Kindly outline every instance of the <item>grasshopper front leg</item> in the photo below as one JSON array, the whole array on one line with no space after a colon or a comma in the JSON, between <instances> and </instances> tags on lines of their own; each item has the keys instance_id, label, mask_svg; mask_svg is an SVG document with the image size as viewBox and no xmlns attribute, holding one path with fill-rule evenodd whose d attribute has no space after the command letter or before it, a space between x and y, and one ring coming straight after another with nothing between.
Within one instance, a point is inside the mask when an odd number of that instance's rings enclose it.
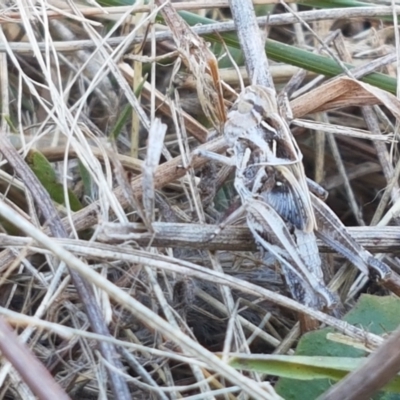
<instances>
[{"instance_id":1,"label":"grasshopper front leg","mask_svg":"<svg viewBox=\"0 0 400 400\"><path fill-rule=\"evenodd\" d=\"M206 158L213 161L230 166L236 166L236 161L234 157L228 157L220 154L205 150L201 150L195 149L192 153L191 159L195 157L201 157ZM191 163L190 161L189 166Z\"/></svg>"}]
</instances>

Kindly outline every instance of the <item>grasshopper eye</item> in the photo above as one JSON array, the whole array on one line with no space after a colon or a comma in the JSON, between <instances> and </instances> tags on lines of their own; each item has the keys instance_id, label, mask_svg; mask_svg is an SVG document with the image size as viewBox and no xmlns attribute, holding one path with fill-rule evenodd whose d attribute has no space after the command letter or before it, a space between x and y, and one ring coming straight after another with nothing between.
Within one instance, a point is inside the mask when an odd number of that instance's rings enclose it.
<instances>
[{"instance_id":1,"label":"grasshopper eye","mask_svg":"<svg viewBox=\"0 0 400 400\"><path fill-rule=\"evenodd\" d=\"M250 112L253 108L253 104L247 101L243 101L239 103L238 102L237 108L238 112L242 114L246 114Z\"/></svg>"}]
</instances>

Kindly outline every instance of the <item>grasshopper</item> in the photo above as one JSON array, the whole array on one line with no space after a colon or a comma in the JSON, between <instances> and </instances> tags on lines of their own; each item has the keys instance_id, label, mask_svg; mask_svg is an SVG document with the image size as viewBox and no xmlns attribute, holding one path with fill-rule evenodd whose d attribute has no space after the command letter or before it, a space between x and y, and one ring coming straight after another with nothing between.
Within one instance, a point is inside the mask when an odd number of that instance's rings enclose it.
<instances>
[{"instance_id":1,"label":"grasshopper","mask_svg":"<svg viewBox=\"0 0 400 400\"><path fill-rule=\"evenodd\" d=\"M306 305L316 308L335 308L339 302L337 296L327 289L324 283L321 262L315 238L315 234L353 263L365 276L371 272L389 289L398 295L400 294L400 278L385 263L374 257L353 239L339 219L322 200L309 192L302 162L302 155L293 137L286 121L279 113L274 90L257 85L246 87L229 112L224 127L224 136L233 154L231 158L212 153L196 152L198 154L236 167L235 186L246 214L247 223L258 245L263 249L271 253L280 261L287 285L294 298Z\"/></svg>"},{"instance_id":2,"label":"grasshopper","mask_svg":"<svg viewBox=\"0 0 400 400\"><path fill-rule=\"evenodd\" d=\"M271 253L280 261L287 286L295 299L314 308L334 308L338 302L337 297L327 289L323 280L322 269L314 232L317 226L302 164L302 156L286 122L279 114L275 92L271 89L257 85L246 87L229 112L224 127L224 136L233 153L233 157L229 158L211 153L197 152L197 154L225 163L236 166L235 187L239 195L246 214L247 223L258 245L263 249Z\"/></svg>"}]
</instances>

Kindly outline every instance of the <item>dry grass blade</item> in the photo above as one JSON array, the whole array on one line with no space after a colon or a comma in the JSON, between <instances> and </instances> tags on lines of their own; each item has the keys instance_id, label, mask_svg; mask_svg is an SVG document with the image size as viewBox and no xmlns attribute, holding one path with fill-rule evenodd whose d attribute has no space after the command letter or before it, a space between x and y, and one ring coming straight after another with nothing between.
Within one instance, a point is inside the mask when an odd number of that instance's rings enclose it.
<instances>
[{"instance_id":1,"label":"dry grass blade","mask_svg":"<svg viewBox=\"0 0 400 400\"><path fill-rule=\"evenodd\" d=\"M219 132L226 119L226 115L223 97L221 81L219 75L218 64L215 56L208 47L204 40L192 31L188 24L183 20L169 2L168 0L156 0L156 4L162 7L161 12L171 31L178 50L181 54L182 60L196 78L197 92L199 100L205 114L213 124Z\"/></svg>"},{"instance_id":2,"label":"dry grass blade","mask_svg":"<svg viewBox=\"0 0 400 400\"><path fill-rule=\"evenodd\" d=\"M293 125L314 130L317 130L321 132L333 133L337 135L349 136L350 137L369 140L373 141L377 141L388 142L393 143L394 139L394 135L389 133L384 135L382 134L378 135L374 135L365 130L357 129L353 129L343 126L336 125L319 122L314 122L306 120L301 120L297 119L292 121Z\"/></svg>"},{"instance_id":3,"label":"dry grass blade","mask_svg":"<svg viewBox=\"0 0 400 400\"><path fill-rule=\"evenodd\" d=\"M0 143L1 151L7 160L24 182L26 186L31 192L34 199L45 219L45 223L49 225L49 228L53 236L58 238L67 237L67 232L51 200L49 195L45 190L31 170L5 136L4 132L0 132ZM80 275L71 269L70 273L75 286L84 305L93 329L97 333L105 335L110 335L102 315L101 311L90 286ZM130 398L128 387L125 381L119 374L109 369L109 375L113 391L116 398L121 400ZM100 349L104 358L115 368L122 368L122 364L119 360L115 347L109 343L100 343Z\"/></svg>"},{"instance_id":4,"label":"dry grass blade","mask_svg":"<svg viewBox=\"0 0 400 400\"><path fill-rule=\"evenodd\" d=\"M147 221L150 225L154 220L155 191L154 186L154 173L159 163L167 127L166 125L161 123L160 119L155 119L150 129L149 134L146 158L143 167L143 180L142 184L143 188L143 204Z\"/></svg>"},{"instance_id":5,"label":"dry grass blade","mask_svg":"<svg viewBox=\"0 0 400 400\"><path fill-rule=\"evenodd\" d=\"M343 77L332 80L297 98L291 102L292 111L295 118L301 115L330 110L336 108L354 105L360 106L367 105L384 104L396 117L400 117L400 101L394 95L372 86L347 77Z\"/></svg>"}]
</instances>

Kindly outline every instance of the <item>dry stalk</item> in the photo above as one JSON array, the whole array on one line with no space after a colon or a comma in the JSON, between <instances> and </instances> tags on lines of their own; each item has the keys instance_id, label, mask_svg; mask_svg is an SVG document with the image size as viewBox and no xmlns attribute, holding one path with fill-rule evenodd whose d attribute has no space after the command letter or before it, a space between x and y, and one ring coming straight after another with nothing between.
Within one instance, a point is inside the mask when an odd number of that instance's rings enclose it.
<instances>
[{"instance_id":1,"label":"dry stalk","mask_svg":"<svg viewBox=\"0 0 400 400\"><path fill-rule=\"evenodd\" d=\"M387 16L392 14L393 8L384 6L380 7L368 7L337 9L306 11L297 14L305 21L316 21L329 19L373 17ZM76 40L68 42L55 42L54 47L57 52L73 52L83 49L92 50L97 47L92 40ZM267 17L260 17L256 19L260 27L282 25L292 24L298 21L298 18L289 13L284 14L274 15ZM193 32L199 35L211 34L215 32L227 32L236 30L233 22L219 22L217 23L191 28ZM16 53L20 53L31 54L33 49L32 44L28 42L15 42L10 44L10 49ZM119 45L127 38L124 36L105 40L106 44L114 48ZM172 38L171 32L160 32L155 35L154 40L158 42L167 40ZM137 36L131 42L132 45L145 42L150 42L153 38L146 38L142 36ZM45 52L47 47L45 42L37 42L38 50ZM368 64L362 68L370 71L370 68L376 69L375 60ZM396 59L396 54L390 54L386 57L394 62ZM0 43L0 52L4 52L8 50L3 43ZM125 8L121 7L121 12L128 12L133 7ZM97 12L105 13L102 10ZM0 20L0 23L4 21Z\"/></svg>"},{"instance_id":2,"label":"dry stalk","mask_svg":"<svg viewBox=\"0 0 400 400\"><path fill-rule=\"evenodd\" d=\"M143 224L137 223L126 224L114 223L105 223L101 225L97 238L101 242L115 244L133 240L141 246L145 246L151 241L153 247L171 247L193 249L201 249L213 251L256 251L257 247L252 238L252 234L247 226L226 226L215 235L219 225L189 223L154 222L155 233L148 232ZM400 238L400 228L395 226L388 227L348 227L347 229L351 237L364 249L372 253L399 253L398 242ZM327 243L317 237L317 245L321 253L329 253L334 250ZM8 245L12 245L12 239L2 238Z\"/></svg>"},{"instance_id":3,"label":"dry stalk","mask_svg":"<svg viewBox=\"0 0 400 400\"><path fill-rule=\"evenodd\" d=\"M367 6L365 7L354 7L324 10L301 11L297 14L305 21L322 21L327 19L356 18L378 18L382 16L391 16L394 10L398 11L398 7L384 6L375 7ZM153 8L148 5L131 7L133 6L107 7L98 8L96 7L85 7L81 5L77 5L81 14L88 18L96 16L106 18L121 15L130 10L132 14L137 13L150 12ZM299 20L289 12L277 15L271 15L268 20L264 17L256 18L260 27L267 25L271 26L293 24ZM192 10L204 8L218 8L219 1L208 2L194 1L187 2L171 3L176 10ZM70 12L70 8L66 9L66 3L62 2L58 8L51 7L45 12L49 19L69 17L73 20L82 21L82 19ZM4 11L0 16L0 24L7 24L11 22L21 22L21 13L13 11ZM214 23L211 31L207 28L207 33L218 31L223 32L234 30L234 22ZM203 34L204 27L194 28L196 33ZM229 0L223 0L220 2L228 6ZM84 20L89 21L94 25L98 25L96 21ZM255 0L252 4L257 5L259 0ZM216 30L216 26L221 28ZM139 38L136 43L140 43ZM290 3L291 1L285 2Z\"/></svg>"}]
</instances>

